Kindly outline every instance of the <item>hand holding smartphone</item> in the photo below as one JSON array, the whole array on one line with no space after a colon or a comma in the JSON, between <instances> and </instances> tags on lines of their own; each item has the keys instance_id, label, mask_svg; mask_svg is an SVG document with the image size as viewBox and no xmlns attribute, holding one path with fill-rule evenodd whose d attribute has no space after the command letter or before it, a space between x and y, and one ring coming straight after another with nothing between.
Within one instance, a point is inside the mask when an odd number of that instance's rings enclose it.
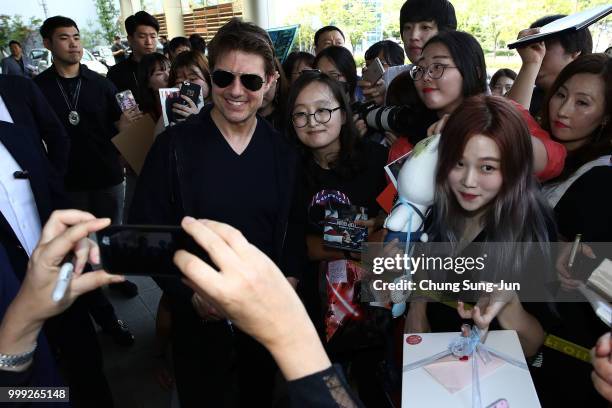
<instances>
[{"instance_id":1,"label":"hand holding smartphone","mask_svg":"<svg viewBox=\"0 0 612 408\"><path fill-rule=\"evenodd\" d=\"M156 276L181 278L181 274L174 264L173 259L175 253L178 249L183 249L203 259L208 259L206 252L179 226L125 225L112 225L95 233L100 252L100 259L102 267L110 274Z\"/></svg>"},{"instance_id":2,"label":"hand holding smartphone","mask_svg":"<svg viewBox=\"0 0 612 408\"><path fill-rule=\"evenodd\" d=\"M373 85L383 76L384 72L384 68L380 60L377 56L371 64L363 71L362 80L368 82Z\"/></svg>"},{"instance_id":3,"label":"hand holding smartphone","mask_svg":"<svg viewBox=\"0 0 612 408\"><path fill-rule=\"evenodd\" d=\"M127 90L120 92L115 95L117 102L122 112L125 112L134 108L138 106L132 93L131 90Z\"/></svg>"}]
</instances>

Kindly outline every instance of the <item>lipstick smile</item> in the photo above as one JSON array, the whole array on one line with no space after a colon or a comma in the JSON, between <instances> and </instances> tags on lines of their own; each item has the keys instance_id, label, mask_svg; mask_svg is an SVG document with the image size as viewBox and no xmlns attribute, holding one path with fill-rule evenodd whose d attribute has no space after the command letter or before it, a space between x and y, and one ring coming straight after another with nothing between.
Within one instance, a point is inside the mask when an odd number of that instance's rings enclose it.
<instances>
[{"instance_id":1,"label":"lipstick smile","mask_svg":"<svg viewBox=\"0 0 612 408\"><path fill-rule=\"evenodd\" d=\"M465 193L461 192L460 193L461 197L465 200L467 201L471 201L477 198L478 196L479 195Z\"/></svg>"}]
</instances>

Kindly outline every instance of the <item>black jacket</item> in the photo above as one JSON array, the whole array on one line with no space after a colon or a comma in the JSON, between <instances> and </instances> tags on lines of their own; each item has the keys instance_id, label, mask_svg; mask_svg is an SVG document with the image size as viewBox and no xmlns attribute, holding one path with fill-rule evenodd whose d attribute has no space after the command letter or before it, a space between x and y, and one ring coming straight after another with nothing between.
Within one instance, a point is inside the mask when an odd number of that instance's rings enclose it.
<instances>
[{"instance_id":1,"label":"black jacket","mask_svg":"<svg viewBox=\"0 0 612 408\"><path fill-rule=\"evenodd\" d=\"M200 113L181 124L170 127L157 138L148 155L140 175L130 210L129 223L136 224L178 225L184 216L189 215L197 218L200 211L193 197L194 191L188 187L187 180L194 175L184 173L184 169L200 161L202 139L208 132L202 119L203 115L210 115L210 109L203 109ZM303 269L305 257L305 247L304 236L299 226L289 221L294 220L294 188L297 157L294 148L262 118L258 117L258 132L260 127L274 135L274 154L277 171L279 204L274 235L274 254L273 259L286 275L299 278ZM173 298L189 302L192 291L177 279L156 279L162 289ZM211 192L211 194L219 194L222 192ZM219 171L223 170L221 165Z\"/></svg>"},{"instance_id":2,"label":"black jacket","mask_svg":"<svg viewBox=\"0 0 612 408\"><path fill-rule=\"evenodd\" d=\"M37 143L38 136L29 128L0 121L0 141L10 153L23 170L27 171L30 184L42 226L46 223L52 211L58 208L66 208L66 198L63 190L61 178L50 163L44 152L43 148ZM9 224L0 212L0 241L4 246L18 278L22 280L27 266L28 256Z\"/></svg>"},{"instance_id":3,"label":"black jacket","mask_svg":"<svg viewBox=\"0 0 612 408\"><path fill-rule=\"evenodd\" d=\"M71 142L70 153L68 157L68 168L65 179L65 186L68 191L82 191L106 188L118 184L123 181L123 169L120 163L118 151L110 140L118 133L114 123L120 119L121 111L115 98L117 90L110 81L81 64L80 69L81 87L77 104L77 111L80 116L80 122L75 127L68 122L69 109L57 83L59 76L54 66L52 66L37 76L34 80L50 103L67 132Z\"/></svg>"},{"instance_id":4,"label":"black jacket","mask_svg":"<svg viewBox=\"0 0 612 408\"><path fill-rule=\"evenodd\" d=\"M37 135L46 145L50 161L60 174L64 174L67 168L70 140L63 126L57 117L54 111L41 91L32 80L23 77L4 75L0 75L0 94L15 124L27 127L35 131Z\"/></svg>"},{"instance_id":5,"label":"black jacket","mask_svg":"<svg viewBox=\"0 0 612 408\"><path fill-rule=\"evenodd\" d=\"M139 90L139 86L137 77L138 63L133 60L133 56L132 56L116 64L110 68L107 74L107 79L111 81L115 85L119 92L120 92L130 89L137 103L140 104L141 100Z\"/></svg>"}]
</instances>

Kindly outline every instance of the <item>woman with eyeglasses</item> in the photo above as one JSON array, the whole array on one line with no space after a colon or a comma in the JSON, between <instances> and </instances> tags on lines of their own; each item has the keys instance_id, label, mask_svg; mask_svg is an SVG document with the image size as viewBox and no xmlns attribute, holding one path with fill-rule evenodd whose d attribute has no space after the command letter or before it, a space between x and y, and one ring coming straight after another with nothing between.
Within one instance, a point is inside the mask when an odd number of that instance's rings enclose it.
<instances>
[{"instance_id":1,"label":"woman with eyeglasses","mask_svg":"<svg viewBox=\"0 0 612 408\"><path fill-rule=\"evenodd\" d=\"M296 208L300 209L300 217L305 228L309 266L300 283L300 290L307 309L320 334L324 338L324 314L320 302L327 302L320 296L319 287L324 281L330 261L360 259L360 252L332 248L324 243L324 223L325 213L351 208L362 218L360 207L364 207L368 220L355 222L367 228L370 236L382 226L381 210L375 199L386 186L384 168L387 152L384 147L365 141L358 137L353 121L348 96L339 82L326 74L317 72L306 72L299 77L292 87L288 100L289 122L287 126L289 135L297 141L301 152L301 176L297 179L298 196ZM377 366L383 357L382 340L374 335L374 342L360 336L349 348L340 337L333 337L325 344L333 360L346 366L351 364L353 379L357 383L360 397L366 406L379 406L385 398L376 375ZM368 311L383 319L388 313L387 309L373 308ZM319 54L324 55L331 47Z\"/></svg>"},{"instance_id":2,"label":"woman with eyeglasses","mask_svg":"<svg viewBox=\"0 0 612 408\"><path fill-rule=\"evenodd\" d=\"M304 70L308 70L313 69L315 56L307 52L300 51L296 51L289 54L283 63L282 67L290 85L292 85L302 73Z\"/></svg>"},{"instance_id":3,"label":"woman with eyeglasses","mask_svg":"<svg viewBox=\"0 0 612 408\"><path fill-rule=\"evenodd\" d=\"M475 38L467 33L459 31L447 31L440 33L428 41L423 49L422 54L410 71L418 95L428 109L433 110L441 121L439 128L443 128L447 115L452 114L456 108L460 106L467 97L484 94L487 90L485 58L481 47ZM547 180L557 175L562 171L565 154L563 146L551 140L549 134L541 129L527 111L517 106L520 110L529 127L534 153L534 170L540 180Z\"/></svg>"},{"instance_id":4,"label":"woman with eyeglasses","mask_svg":"<svg viewBox=\"0 0 612 408\"><path fill-rule=\"evenodd\" d=\"M350 104L357 100L355 93L357 85L357 68L352 54L345 48L341 46L331 46L326 48L317 55L314 61L314 67L334 79L344 84L345 90L349 98Z\"/></svg>"}]
</instances>

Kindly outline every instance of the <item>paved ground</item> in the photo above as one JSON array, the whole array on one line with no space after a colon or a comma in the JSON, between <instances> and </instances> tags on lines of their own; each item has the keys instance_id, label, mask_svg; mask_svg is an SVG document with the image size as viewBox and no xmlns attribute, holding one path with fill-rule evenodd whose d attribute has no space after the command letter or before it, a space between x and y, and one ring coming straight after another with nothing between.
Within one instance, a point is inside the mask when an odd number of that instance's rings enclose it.
<instances>
[{"instance_id":1,"label":"paved ground","mask_svg":"<svg viewBox=\"0 0 612 408\"><path fill-rule=\"evenodd\" d=\"M113 291L104 290L113 304L118 317L126 322L135 337L135 344L129 348L117 346L110 337L102 333L98 335L103 350L105 369L115 400L115 408L162 408L177 407L179 404L171 404L172 393L163 389L155 380L155 365L157 361L154 357L155 321L156 312L161 292L153 280L147 277L128 277L139 286L139 295L131 299L126 299Z\"/></svg>"}]
</instances>

